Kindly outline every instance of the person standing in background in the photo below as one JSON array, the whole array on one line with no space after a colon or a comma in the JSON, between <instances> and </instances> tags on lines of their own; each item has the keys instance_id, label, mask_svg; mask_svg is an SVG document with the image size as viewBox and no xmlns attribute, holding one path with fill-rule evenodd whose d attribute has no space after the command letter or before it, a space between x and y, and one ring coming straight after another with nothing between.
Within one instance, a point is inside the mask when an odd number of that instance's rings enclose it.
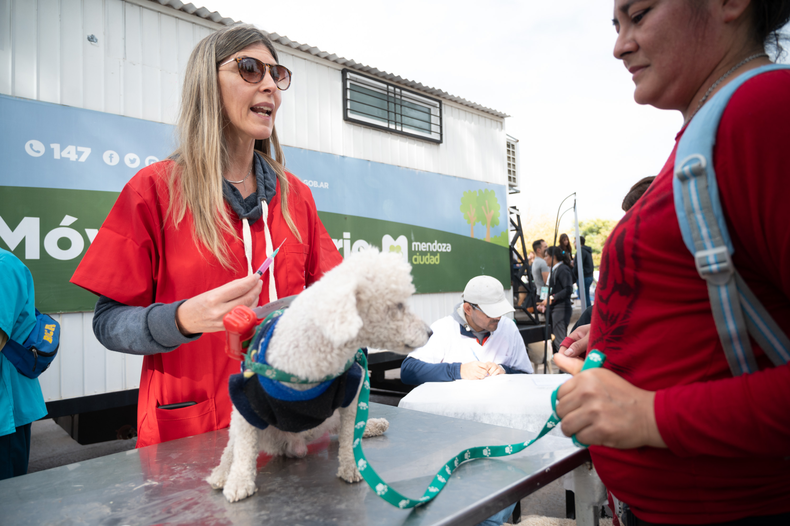
<instances>
[{"instance_id":1,"label":"person standing in background","mask_svg":"<svg viewBox=\"0 0 790 526\"><path fill-rule=\"evenodd\" d=\"M549 281L550 295L542 302L545 308L551 305L551 322L554 338L552 342L555 354L559 349L560 344L568 335L568 327L572 313L572 307L571 296L573 288L573 279L571 267L567 252L563 251L561 247L555 246L547 249L547 258L552 266Z\"/></svg>"},{"instance_id":2,"label":"person standing in background","mask_svg":"<svg viewBox=\"0 0 790 526\"><path fill-rule=\"evenodd\" d=\"M568 257L569 265L572 269L574 265L574 261L572 247L567 234L564 233L559 236L559 245L560 249L566 253ZM560 259L564 259L561 256Z\"/></svg>"},{"instance_id":3,"label":"person standing in background","mask_svg":"<svg viewBox=\"0 0 790 526\"><path fill-rule=\"evenodd\" d=\"M594 263L592 253L592 249L585 244L585 236L581 235L579 238L581 245L581 252L577 254L577 259L580 255L583 273L585 298L588 307L592 304L592 300L590 297L590 287L594 278Z\"/></svg>"},{"instance_id":4,"label":"person standing in background","mask_svg":"<svg viewBox=\"0 0 790 526\"><path fill-rule=\"evenodd\" d=\"M621 206L624 212L627 212L647 190L655 179L655 176L649 176L643 178L633 185L624 198Z\"/></svg>"},{"instance_id":5,"label":"person standing in background","mask_svg":"<svg viewBox=\"0 0 790 526\"><path fill-rule=\"evenodd\" d=\"M536 288L536 292L539 299L545 299L544 293L546 288L549 275L549 267L545 259L548 246L544 239L540 239L533 242L532 245L535 255L531 268L532 275ZM537 308L539 312L545 312L544 306L538 302Z\"/></svg>"},{"instance_id":6,"label":"person standing in background","mask_svg":"<svg viewBox=\"0 0 790 526\"><path fill-rule=\"evenodd\" d=\"M32 422L46 416L47 410L38 378L29 378L18 372L15 366L0 352L0 480L26 474L28 469ZM6 250L0 249L0 339L0 350L4 348L9 339L19 342L26 340L36 323L34 283L29 269L14 255Z\"/></svg>"}]
</instances>

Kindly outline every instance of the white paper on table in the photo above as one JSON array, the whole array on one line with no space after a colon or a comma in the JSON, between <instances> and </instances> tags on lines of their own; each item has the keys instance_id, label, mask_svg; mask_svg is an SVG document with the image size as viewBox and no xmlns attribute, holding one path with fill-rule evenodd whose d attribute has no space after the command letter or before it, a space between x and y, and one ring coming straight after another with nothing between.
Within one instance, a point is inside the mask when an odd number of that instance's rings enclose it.
<instances>
[{"instance_id":1,"label":"white paper on table","mask_svg":"<svg viewBox=\"0 0 790 526\"><path fill-rule=\"evenodd\" d=\"M541 430L552 412L550 399L552 390L570 377L570 375L499 375L481 380L462 380L450 382L425 383L415 388L400 401L398 407L452 417L536 432ZM549 385L539 387L532 379L545 376L551 378ZM558 426L550 433L562 436ZM549 382L548 378L539 382L543 384Z\"/></svg>"}]
</instances>

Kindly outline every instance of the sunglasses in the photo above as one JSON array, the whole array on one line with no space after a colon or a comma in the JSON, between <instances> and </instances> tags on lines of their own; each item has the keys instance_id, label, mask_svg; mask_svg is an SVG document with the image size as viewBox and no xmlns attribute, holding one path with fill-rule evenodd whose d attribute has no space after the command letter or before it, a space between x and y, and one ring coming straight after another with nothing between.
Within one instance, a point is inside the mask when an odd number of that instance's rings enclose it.
<instances>
[{"instance_id":1,"label":"sunglasses","mask_svg":"<svg viewBox=\"0 0 790 526\"><path fill-rule=\"evenodd\" d=\"M467 302L473 309L478 311L480 312L485 316L490 319L496 319L489 316L481 309L479 307L477 304L475 304Z\"/></svg>"},{"instance_id":2,"label":"sunglasses","mask_svg":"<svg viewBox=\"0 0 790 526\"><path fill-rule=\"evenodd\" d=\"M281 65L268 64L252 57L237 57L220 64L219 68L234 61L237 63L239 73L242 79L249 83L256 84L262 81L268 69L278 89L282 91L287 90L290 86L292 74L290 70Z\"/></svg>"}]
</instances>

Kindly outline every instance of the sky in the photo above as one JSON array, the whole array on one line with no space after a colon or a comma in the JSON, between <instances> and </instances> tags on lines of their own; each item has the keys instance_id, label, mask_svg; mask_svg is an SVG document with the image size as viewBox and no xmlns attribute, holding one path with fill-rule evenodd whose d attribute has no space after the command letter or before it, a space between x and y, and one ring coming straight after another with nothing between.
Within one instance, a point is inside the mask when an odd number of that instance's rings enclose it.
<instances>
[{"instance_id":1,"label":"sky","mask_svg":"<svg viewBox=\"0 0 790 526\"><path fill-rule=\"evenodd\" d=\"M257 0L193 0L194 4L328 52L409 79L510 115L505 122L507 133L519 140L521 194L511 195L509 204L518 206L523 218L546 216L554 218L563 199L575 191L579 220L622 218L621 202L631 185L643 177L657 174L669 155L683 120L679 112L637 105L633 100L633 83L623 64L612 55L616 34L612 24L612 1L575 0L539 2L535 1L401 0L397 2L372 0L308 0L272 2Z\"/></svg>"}]
</instances>

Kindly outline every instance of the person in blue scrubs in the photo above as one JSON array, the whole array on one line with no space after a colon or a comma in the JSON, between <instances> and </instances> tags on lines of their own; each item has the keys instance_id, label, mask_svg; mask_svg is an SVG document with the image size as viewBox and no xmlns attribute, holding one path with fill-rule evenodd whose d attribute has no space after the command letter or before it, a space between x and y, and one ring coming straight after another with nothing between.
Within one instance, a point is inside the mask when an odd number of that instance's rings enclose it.
<instances>
[{"instance_id":1,"label":"person in blue scrubs","mask_svg":"<svg viewBox=\"0 0 790 526\"><path fill-rule=\"evenodd\" d=\"M29 459L32 422L45 416L47 412L44 399L38 379L30 379L18 372L14 365L0 352L0 480L9 478L27 473ZM0 350L2 350L9 338L18 342L25 342L35 324L35 299L33 279L29 269L14 255L6 250L0 249L0 301Z\"/></svg>"}]
</instances>

